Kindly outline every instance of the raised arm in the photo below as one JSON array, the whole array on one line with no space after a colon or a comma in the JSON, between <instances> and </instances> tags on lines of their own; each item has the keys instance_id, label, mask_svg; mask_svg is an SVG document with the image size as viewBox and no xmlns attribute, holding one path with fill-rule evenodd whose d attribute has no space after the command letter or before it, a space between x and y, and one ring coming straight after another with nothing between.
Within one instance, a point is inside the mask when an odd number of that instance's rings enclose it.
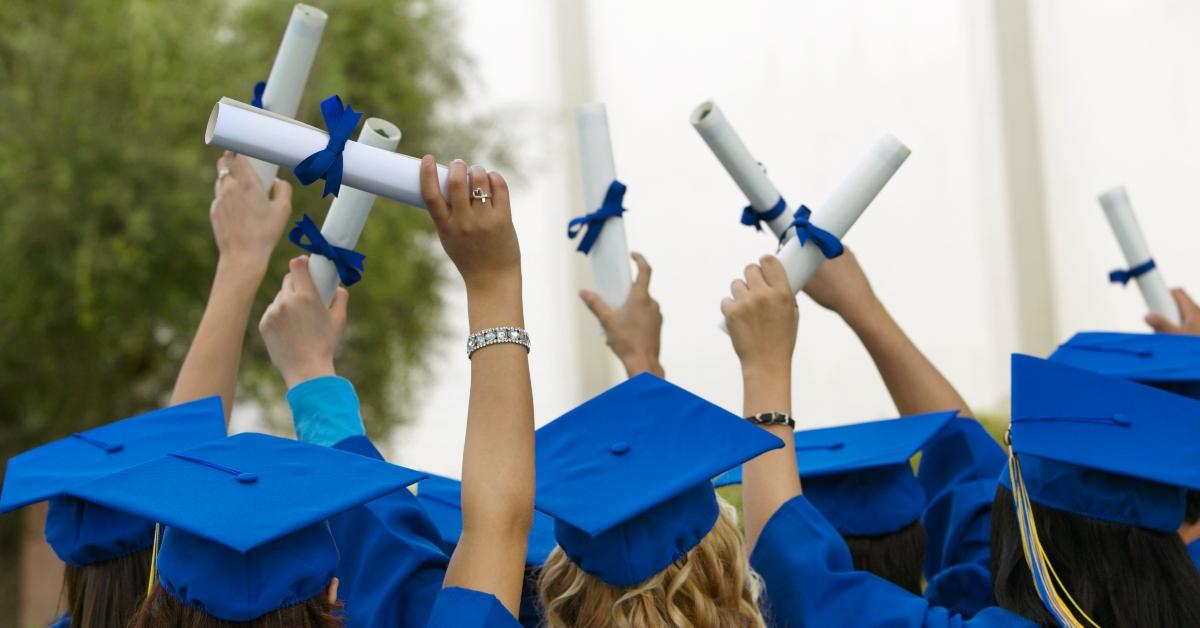
<instances>
[{"instance_id":1,"label":"raised arm","mask_svg":"<svg viewBox=\"0 0 1200 628\"><path fill-rule=\"evenodd\" d=\"M872 358L899 412L903 415L909 415L948 410L959 410L960 416L969 417L973 415L966 403L950 383L919 350L890 315L873 291L853 252L848 247L843 255L824 262L805 287L805 292L820 305L838 314L858 336Z\"/></svg>"},{"instance_id":2,"label":"raised arm","mask_svg":"<svg viewBox=\"0 0 1200 628\"><path fill-rule=\"evenodd\" d=\"M272 187L272 198L268 200L247 158L227 152L218 161L219 176L214 200L210 208L210 218L219 255L212 287L201 321L187 353L170 399L171 405L220 394L228 423L236 390L238 369L251 306L264 276L271 252L279 240L291 211L291 186L277 179Z\"/></svg>"},{"instance_id":3,"label":"raised arm","mask_svg":"<svg viewBox=\"0 0 1200 628\"><path fill-rule=\"evenodd\" d=\"M471 378L462 479L463 530L446 574L444 587L468 589L494 595L514 617L518 614L524 577L526 547L533 516L534 478L534 421L527 350L519 344L503 343L478 348L471 358ZM495 327L524 327L520 254L512 218L508 185L500 174L474 165L469 169L460 159L449 164L448 199L440 193L434 157L426 155L421 164L421 191L443 246L464 280L467 294L469 327L472 333Z\"/></svg>"},{"instance_id":4,"label":"raised arm","mask_svg":"<svg viewBox=\"0 0 1200 628\"><path fill-rule=\"evenodd\" d=\"M774 256L764 256L759 263L746 267L743 278L732 282L730 297L723 300L721 306L734 348L742 366L744 393L744 412L747 417L766 412L791 413L791 372L792 356L796 340L799 312L782 265ZM784 447L767 452L743 465L743 502L746 544L752 550L766 523L782 505L802 493L794 449L793 429L785 425L772 425L763 427L784 441Z\"/></svg>"},{"instance_id":5,"label":"raised arm","mask_svg":"<svg viewBox=\"0 0 1200 628\"><path fill-rule=\"evenodd\" d=\"M625 303L619 308L614 310L593 290L581 290L580 297L602 325L608 346L622 363L629 378L646 371L665 378L665 372L659 360L661 333L663 320L658 302L651 297L649 287L651 268L645 258L639 253L633 253L632 257L638 268L638 274Z\"/></svg>"}]
</instances>

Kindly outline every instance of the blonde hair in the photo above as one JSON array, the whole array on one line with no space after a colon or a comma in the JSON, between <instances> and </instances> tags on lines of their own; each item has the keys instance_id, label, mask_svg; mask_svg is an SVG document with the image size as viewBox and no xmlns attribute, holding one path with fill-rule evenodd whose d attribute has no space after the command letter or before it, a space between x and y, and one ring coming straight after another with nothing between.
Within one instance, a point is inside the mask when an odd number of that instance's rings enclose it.
<instances>
[{"instance_id":1,"label":"blonde hair","mask_svg":"<svg viewBox=\"0 0 1200 628\"><path fill-rule=\"evenodd\" d=\"M538 579L539 599L544 624L551 627L595 628L612 626L627 628L674 626L679 628L708 627L743 627L764 628L765 624L757 602L762 587L757 575L749 567L737 521L736 509L717 497L722 510L712 530L682 558L643 582L631 587L610 585L585 572L572 562L560 548L555 548L542 569Z\"/></svg>"}]
</instances>

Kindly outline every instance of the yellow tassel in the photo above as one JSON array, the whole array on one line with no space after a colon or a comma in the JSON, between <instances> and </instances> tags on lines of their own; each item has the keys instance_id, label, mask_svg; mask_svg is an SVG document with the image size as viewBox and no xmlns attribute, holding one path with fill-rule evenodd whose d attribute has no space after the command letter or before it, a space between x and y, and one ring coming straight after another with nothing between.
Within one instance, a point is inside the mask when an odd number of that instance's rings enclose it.
<instances>
[{"instance_id":1,"label":"yellow tassel","mask_svg":"<svg viewBox=\"0 0 1200 628\"><path fill-rule=\"evenodd\" d=\"M146 594L147 600L152 595L154 584L157 578L157 555L159 546L161 525L156 522L152 547L151 562Z\"/></svg>"},{"instance_id":2,"label":"yellow tassel","mask_svg":"<svg viewBox=\"0 0 1200 628\"><path fill-rule=\"evenodd\" d=\"M1022 476L1019 462L1011 447L1011 439L1010 434L1006 439L1009 451L1009 470L1011 478L1016 512L1024 556L1034 579L1042 584L1042 588L1035 587L1047 608L1064 628L1100 628L1098 624L1085 612L1073 598L1055 571L1040 541L1032 511L1032 507ZM1081 622L1077 617L1082 617L1087 625Z\"/></svg>"}]
</instances>

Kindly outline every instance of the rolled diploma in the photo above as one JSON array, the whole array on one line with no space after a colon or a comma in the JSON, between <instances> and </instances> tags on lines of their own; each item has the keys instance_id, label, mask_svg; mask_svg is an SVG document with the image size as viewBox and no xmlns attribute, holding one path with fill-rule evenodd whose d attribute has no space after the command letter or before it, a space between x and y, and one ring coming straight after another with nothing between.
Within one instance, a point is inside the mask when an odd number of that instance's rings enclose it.
<instances>
[{"instance_id":1,"label":"rolled diploma","mask_svg":"<svg viewBox=\"0 0 1200 628\"><path fill-rule=\"evenodd\" d=\"M912 151L891 134L880 137L854 168L822 203L812 208L812 223L842 239L849 230L907 158ZM801 245L798 238L790 238L777 255L785 269L792 291L798 294L825 259L818 248L813 244ZM721 327L726 329L723 321Z\"/></svg>"},{"instance_id":2,"label":"rolled diploma","mask_svg":"<svg viewBox=\"0 0 1200 628\"><path fill-rule=\"evenodd\" d=\"M1148 261L1152 257L1133 211L1124 186L1118 186L1100 195L1099 200L1130 269ZM1149 309L1163 316L1176 325L1180 323L1180 313L1160 271L1156 268L1134 278Z\"/></svg>"},{"instance_id":3,"label":"rolled diploma","mask_svg":"<svg viewBox=\"0 0 1200 628\"><path fill-rule=\"evenodd\" d=\"M582 174L583 199L588 213L601 207L610 184L616 179L614 162L605 105L598 103L580 105L576 111L576 118ZM596 291L611 308L618 308L625 302L632 284L629 262L629 253L622 217L615 217L607 220L588 254L591 265Z\"/></svg>"},{"instance_id":4,"label":"rolled diploma","mask_svg":"<svg viewBox=\"0 0 1200 628\"><path fill-rule=\"evenodd\" d=\"M294 7L269 75L263 95L263 108L290 118L295 117L320 41L327 19L327 14L320 9L303 4L298 4ZM268 195L279 168L276 164L253 159L250 163Z\"/></svg>"},{"instance_id":5,"label":"rolled diploma","mask_svg":"<svg viewBox=\"0 0 1200 628\"><path fill-rule=\"evenodd\" d=\"M338 195L333 202L320 231L329 243L342 248L354 249L376 198L373 194L343 185ZM400 130L390 122L377 118L368 118L358 138L359 143L387 151L395 151L401 136ZM336 266L332 261L322 255L314 255L309 257L309 271L323 303L328 307L340 282Z\"/></svg>"},{"instance_id":6,"label":"rolled diploma","mask_svg":"<svg viewBox=\"0 0 1200 628\"><path fill-rule=\"evenodd\" d=\"M223 97L214 107L207 126L205 138L206 143L253 157L287 168L292 168L313 153L325 148L328 143L328 133L287 117ZM348 140L343 153L342 185L425 209L419 186L419 159ZM447 195L445 166L437 165L441 194Z\"/></svg>"},{"instance_id":7,"label":"rolled diploma","mask_svg":"<svg viewBox=\"0 0 1200 628\"><path fill-rule=\"evenodd\" d=\"M699 105L690 116L691 123L744 194L755 211L761 214L770 211L781 197L780 192L768 178L762 165L754 158L716 104L710 100ZM777 237L782 237L792 221L792 212L785 211L768 224Z\"/></svg>"}]
</instances>

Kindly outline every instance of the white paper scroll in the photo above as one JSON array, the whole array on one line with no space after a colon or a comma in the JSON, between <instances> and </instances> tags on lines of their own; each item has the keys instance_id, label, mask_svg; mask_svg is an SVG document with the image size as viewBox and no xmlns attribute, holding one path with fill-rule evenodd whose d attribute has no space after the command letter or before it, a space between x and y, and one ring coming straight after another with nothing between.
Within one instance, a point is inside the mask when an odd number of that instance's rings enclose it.
<instances>
[{"instance_id":1,"label":"white paper scroll","mask_svg":"<svg viewBox=\"0 0 1200 628\"><path fill-rule=\"evenodd\" d=\"M214 107L207 126L205 140L207 144L227 149L291 169L310 155L325 148L328 143L328 134L324 131L283 116L224 97ZM416 207L425 208L419 185L419 159L353 141L347 141L343 154L342 184L369 193ZM447 195L445 166L437 165L442 195Z\"/></svg>"},{"instance_id":2,"label":"white paper scroll","mask_svg":"<svg viewBox=\"0 0 1200 628\"><path fill-rule=\"evenodd\" d=\"M755 211L761 214L771 211L782 195L767 176L764 167L751 154L734 129L714 102L710 100L699 105L690 116L691 123L744 194ZM792 211L785 211L768 223L777 238L783 237L792 220Z\"/></svg>"},{"instance_id":3,"label":"white paper scroll","mask_svg":"<svg viewBox=\"0 0 1200 628\"><path fill-rule=\"evenodd\" d=\"M343 185L332 204L320 232L330 244L341 248L354 249L376 198L373 194ZM368 118L358 137L358 143L389 151L395 151L401 136L400 130L390 122L377 118ZM319 255L312 255L309 259L309 271L323 303L328 307L340 281L336 265L329 259Z\"/></svg>"},{"instance_id":4,"label":"white paper scroll","mask_svg":"<svg viewBox=\"0 0 1200 628\"><path fill-rule=\"evenodd\" d=\"M1131 207L1125 188L1118 186L1100 195L1099 200L1125 258L1129 268L1133 268L1146 262L1152 258L1145 239ZM1156 267L1135 278L1149 310L1159 314L1176 325L1180 323L1180 314L1177 306L1160 271Z\"/></svg>"},{"instance_id":5,"label":"white paper scroll","mask_svg":"<svg viewBox=\"0 0 1200 628\"><path fill-rule=\"evenodd\" d=\"M295 117L327 20L327 14L319 9L303 4L298 4L294 7L268 78L262 99L264 109L290 118ZM279 167L275 164L253 159L251 164L265 191L269 194Z\"/></svg>"},{"instance_id":6,"label":"white paper scroll","mask_svg":"<svg viewBox=\"0 0 1200 628\"><path fill-rule=\"evenodd\" d=\"M576 118L582 175L583 198L586 214L595 211L602 205L607 191L616 176L606 111L604 104L595 103L579 106L576 111ZM622 217L608 218L588 255L592 268L595 290L609 306L615 309L623 305L632 286L628 246Z\"/></svg>"},{"instance_id":7,"label":"white paper scroll","mask_svg":"<svg viewBox=\"0 0 1200 628\"><path fill-rule=\"evenodd\" d=\"M824 201L812 207L811 223L842 239L848 231L908 157L911 150L892 135L885 135L876 141L867 153ZM819 249L811 241L802 247L798 238L792 236L777 255L785 268L792 291L798 294L825 259Z\"/></svg>"}]
</instances>

